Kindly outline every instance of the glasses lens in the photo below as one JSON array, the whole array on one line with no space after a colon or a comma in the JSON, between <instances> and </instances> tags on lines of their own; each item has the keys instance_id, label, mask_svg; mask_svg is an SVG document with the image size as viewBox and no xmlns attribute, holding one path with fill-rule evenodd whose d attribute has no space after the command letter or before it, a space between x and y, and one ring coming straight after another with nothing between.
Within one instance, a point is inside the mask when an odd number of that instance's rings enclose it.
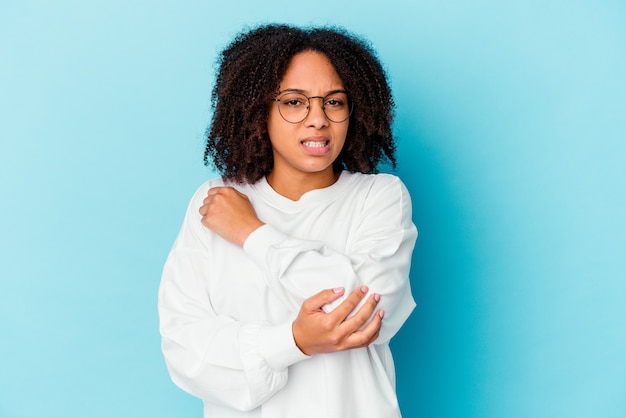
<instances>
[{"instance_id":1,"label":"glasses lens","mask_svg":"<svg viewBox=\"0 0 626 418\"><path fill-rule=\"evenodd\" d=\"M328 119L334 122L342 122L346 120L350 115L351 110L348 97L346 93L340 92L336 92L324 97L323 109Z\"/></svg>"},{"instance_id":2,"label":"glasses lens","mask_svg":"<svg viewBox=\"0 0 626 418\"><path fill-rule=\"evenodd\" d=\"M308 113L309 103L308 99L305 95L297 93L287 93L280 96L278 100L279 110L280 113L285 120L292 123L298 123L305 119Z\"/></svg>"},{"instance_id":3,"label":"glasses lens","mask_svg":"<svg viewBox=\"0 0 626 418\"><path fill-rule=\"evenodd\" d=\"M308 115L310 106L310 100L305 94L289 92L282 95L277 99L279 112L284 119L291 123L298 123L303 121ZM328 95L323 98L319 97L312 97L311 99L322 99L322 108L326 116L330 121L337 122L342 122L348 119L351 113L352 107L349 101L347 94L343 92L336 92Z\"/></svg>"}]
</instances>

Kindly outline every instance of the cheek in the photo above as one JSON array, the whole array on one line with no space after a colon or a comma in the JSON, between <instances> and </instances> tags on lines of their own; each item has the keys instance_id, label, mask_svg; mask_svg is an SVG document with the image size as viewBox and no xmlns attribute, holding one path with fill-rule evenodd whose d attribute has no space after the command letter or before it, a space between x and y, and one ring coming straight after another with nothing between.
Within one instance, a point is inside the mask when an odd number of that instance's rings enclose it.
<instances>
[{"instance_id":1,"label":"cheek","mask_svg":"<svg viewBox=\"0 0 626 418\"><path fill-rule=\"evenodd\" d=\"M345 144L348 130L348 126L346 123L346 126L336 132L336 138L341 138L337 141L341 143L341 148L343 148Z\"/></svg>"},{"instance_id":2,"label":"cheek","mask_svg":"<svg viewBox=\"0 0 626 418\"><path fill-rule=\"evenodd\" d=\"M267 132L271 140L275 137L279 136L280 135L281 121L276 118L276 116L275 112L270 112L267 123ZM278 118L280 118L280 115L278 115Z\"/></svg>"}]
</instances>

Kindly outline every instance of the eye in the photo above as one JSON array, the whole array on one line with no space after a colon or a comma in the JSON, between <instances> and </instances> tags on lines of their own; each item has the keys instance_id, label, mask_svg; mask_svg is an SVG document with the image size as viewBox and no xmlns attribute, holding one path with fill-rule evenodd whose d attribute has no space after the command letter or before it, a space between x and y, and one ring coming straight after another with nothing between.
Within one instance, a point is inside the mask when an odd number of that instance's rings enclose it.
<instances>
[{"instance_id":1,"label":"eye","mask_svg":"<svg viewBox=\"0 0 626 418\"><path fill-rule=\"evenodd\" d=\"M324 105L326 108L339 109L345 107L347 102L347 98L342 95L337 96L333 95L334 96L326 97L324 101Z\"/></svg>"},{"instance_id":2,"label":"eye","mask_svg":"<svg viewBox=\"0 0 626 418\"><path fill-rule=\"evenodd\" d=\"M324 98L324 107L328 109L336 110L345 108L348 104L348 96L343 92L336 92L330 94Z\"/></svg>"},{"instance_id":3,"label":"eye","mask_svg":"<svg viewBox=\"0 0 626 418\"><path fill-rule=\"evenodd\" d=\"M287 107L307 107L308 105L308 101L305 96L295 95L286 95L282 97L281 96L280 103L281 105Z\"/></svg>"}]
</instances>

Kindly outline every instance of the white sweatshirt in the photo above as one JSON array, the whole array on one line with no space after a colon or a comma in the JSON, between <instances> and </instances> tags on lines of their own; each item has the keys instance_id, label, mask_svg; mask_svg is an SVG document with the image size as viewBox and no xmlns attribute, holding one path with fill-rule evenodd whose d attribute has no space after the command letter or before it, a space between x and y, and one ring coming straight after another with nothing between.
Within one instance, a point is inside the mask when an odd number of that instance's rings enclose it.
<instances>
[{"instance_id":1,"label":"white sweatshirt","mask_svg":"<svg viewBox=\"0 0 626 418\"><path fill-rule=\"evenodd\" d=\"M198 210L209 188L225 185L220 179L210 181L201 186L192 199L181 229L164 268L159 294L159 310L163 353L173 381L184 390L204 400L204 416L208 418L254 417L273 418L368 418L400 417L395 390L395 371L388 343L416 307L410 291L409 269L417 231L411 220L411 202L406 188L398 178L389 174L367 175L343 171L336 183L329 187L308 192L298 201L292 201L275 192L264 178L254 185L231 185L247 195L264 225L250 235L242 248L226 241L202 225ZM377 308L386 311L378 340L369 347L307 357L294 344L291 325L305 299L324 289L345 287L346 295L361 285L368 285L370 292L382 295ZM330 312L343 298L325 309Z\"/></svg>"}]
</instances>

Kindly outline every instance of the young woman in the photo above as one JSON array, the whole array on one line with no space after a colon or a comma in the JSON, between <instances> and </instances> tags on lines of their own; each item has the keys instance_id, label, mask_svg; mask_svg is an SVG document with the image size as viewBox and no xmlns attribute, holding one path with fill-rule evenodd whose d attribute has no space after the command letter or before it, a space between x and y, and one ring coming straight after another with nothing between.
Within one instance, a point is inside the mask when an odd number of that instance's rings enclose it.
<instances>
[{"instance_id":1,"label":"young woman","mask_svg":"<svg viewBox=\"0 0 626 418\"><path fill-rule=\"evenodd\" d=\"M400 416L395 391L394 366L388 344L414 308L408 274L417 231L411 220L411 200L402 182L395 176L375 173L382 159L395 163L392 131L393 101L383 69L367 42L336 28L303 29L284 25L265 25L240 34L223 52L212 97L214 114L207 136L205 162L211 162L223 176L202 185L193 197L180 232L164 268L159 298L163 353L173 381L184 390L204 400L204 417L293 417L380 418Z\"/></svg>"}]
</instances>

